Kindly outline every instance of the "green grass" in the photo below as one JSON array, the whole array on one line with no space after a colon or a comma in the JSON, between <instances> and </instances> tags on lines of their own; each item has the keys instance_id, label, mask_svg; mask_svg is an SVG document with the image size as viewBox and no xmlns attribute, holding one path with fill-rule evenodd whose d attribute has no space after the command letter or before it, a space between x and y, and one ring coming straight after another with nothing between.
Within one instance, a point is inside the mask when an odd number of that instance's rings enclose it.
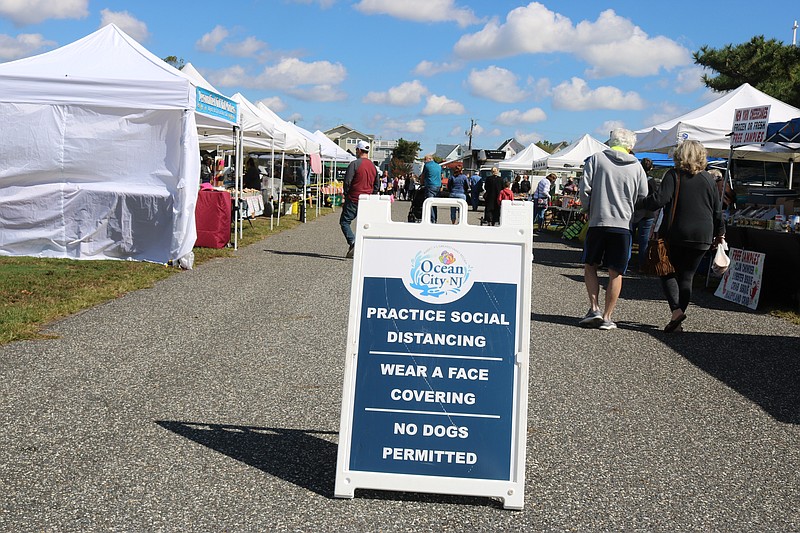
<instances>
[{"instance_id":1,"label":"green grass","mask_svg":"<svg viewBox=\"0 0 800 533\"><path fill-rule=\"evenodd\" d=\"M47 259L27 257L0 257L0 345L19 340L45 338L40 332L42 327L53 321L119 297L128 292L151 287L157 282L179 272L177 268L150 263L126 261L78 261L66 259ZM273 234L290 229L300 224L295 214L281 218L280 226L275 225L270 230L270 219L261 217L253 220L253 227L245 221L240 247L255 243ZM208 260L235 256L233 248L214 249L204 248L195 248L195 267ZM309 210L308 221L313 221L315 217L313 210ZM329 214L332 209L323 209L321 215Z\"/></svg>"}]
</instances>

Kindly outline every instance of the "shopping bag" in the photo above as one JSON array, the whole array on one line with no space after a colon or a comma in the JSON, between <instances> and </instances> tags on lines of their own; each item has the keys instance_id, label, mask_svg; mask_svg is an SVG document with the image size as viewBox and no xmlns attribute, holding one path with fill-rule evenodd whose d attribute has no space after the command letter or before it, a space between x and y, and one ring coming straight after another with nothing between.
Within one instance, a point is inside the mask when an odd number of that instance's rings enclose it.
<instances>
[{"instance_id":1,"label":"shopping bag","mask_svg":"<svg viewBox=\"0 0 800 533\"><path fill-rule=\"evenodd\" d=\"M728 269L730 265L730 259L727 254L728 246L724 239L718 245L711 267L714 274L721 277Z\"/></svg>"}]
</instances>

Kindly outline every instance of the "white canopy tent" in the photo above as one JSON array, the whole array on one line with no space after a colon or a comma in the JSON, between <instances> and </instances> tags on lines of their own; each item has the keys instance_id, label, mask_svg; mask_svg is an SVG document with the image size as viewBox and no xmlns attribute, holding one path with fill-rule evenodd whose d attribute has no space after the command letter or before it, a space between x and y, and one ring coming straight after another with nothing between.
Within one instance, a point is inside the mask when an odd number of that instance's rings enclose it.
<instances>
[{"instance_id":1,"label":"white canopy tent","mask_svg":"<svg viewBox=\"0 0 800 533\"><path fill-rule=\"evenodd\" d=\"M788 148L774 143L754 144L736 147L731 155L730 137L736 109L770 105L769 121L774 122L787 121L800 115L800 109L784 103L756 89L747 83L738 88L721 96L708 104L676 118L651 127L637 131L637 142L634 148L635 152L655 152L666 153L679 142L685 140L696 140L705 146L709 156L751 160L766 161L791 161L798 160L798 155Z\"/></svg>"},{"instance_id":2,"label":"white canopy tent","mask_svg":"<svg viewBox=\"0 0 800 533\"><path fill-rule=\"evenodd\" d=\"M548 157L550 154L532 142L530 145L518 153L510 159L499 162L497 166L502 170L533 170L533 161Z\"/></svg>"},{"instance_id":3,"label":"white canopy tent","mask_svg":"<svg viewBox=\"0 0 800 533\"><path fill-rule=\"evenodd\" d=\"M196 110L196 121L198 128L198 134L202 141L203 136L211 134L219 134L223 136L227 135L229 139L228 143L233 143L230 139L234 139L233 128L240 126L237 105L237 115L234 121L226 122L220 121L219 117L210 115ZM178 72L185 77L195 86L226 100L232 100L224 96L199 73L191 63L188 63Z\"/></svg>"},{"instance_id":4,"label":"white canopy tent","mask_svg":"<svg viewBox=\"0 0 800 533\"><path fill-rule=\"evenodd\" d=\"M533 170L539 170L566 171L579 171L583 166L585 159L598 152L608 149L608 146L595 139L586 133L585 135L566 147L554 153L533 162Z\"/></svg>"},{"instance_id":5,"label":"white canopy tent","mask_svg":"<svg viewBox=\"0 0 800 533\"><path fill-rule=\"evenodd\" d=\"M240 126L242 134L242 146L245 151L269 151L273 149L281 152L283 145L283 136L273 128L261 115L254 104L238 93L230 98L238 104ZM231 134L213 129L199 128L200 137L199 142L201 148L212 149L218 146L231 146Z\"/></svg>"},{"instance_id":6,"label":"white canopy tent","mask_svg":"<svg viewBox=\"0 0 800 533\"><path fill-rule=\"evenodd\" d=\"M323 158L339 162L350 162L356 159L355 157L340 147L323 133L322 131L316 130L313 134L322 147Z\"/></svg>"},{"instance_id":7,"label":"white canopy tent","mask_svg":"<svg viewBox=\"0 0 800 533\"><path fill-rule=\"evenodd\" d=\"M0 192L0 254L81 259L126 259L166 263L181 259L191 251L196 239L194 211L199 185L198 135L195 116L196 89L186 78L112 24L73 43L38 56L0 64Z\"/></svg>"},{"instance_id":8,"label":"white canopy tent","mask_svg":"<svg viewBox=\"0 0 800 533\"><path fill-rule=\"evenodd\" d=\"M260 101L256 107L261 112L261 116L276 130L286 135L286 139L283 151L289 153L304 154L319 153L320 149L319 143L313 136L305 130L301 131L295 124L285 121L267 106Z\"/></svg>"}]
</instances>

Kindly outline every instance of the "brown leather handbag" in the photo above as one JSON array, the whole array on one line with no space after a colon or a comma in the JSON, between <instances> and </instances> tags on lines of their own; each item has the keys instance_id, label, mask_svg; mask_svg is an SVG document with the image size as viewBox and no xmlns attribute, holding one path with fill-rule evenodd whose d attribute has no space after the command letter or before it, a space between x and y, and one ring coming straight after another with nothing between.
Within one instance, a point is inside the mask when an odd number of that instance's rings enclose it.
<instances>
[{"instance_id":1,"label":"brown leather handbag","mask_svg":"<svg viewBox=\"0 0 800 533\"><path fill-rule=\"evenodd\" d=\"M667 242L659 236L651 235L648 245L646 261L644 267L644 273L649 275L664 276L676 272L669 259L669 248ZM670 223L670 227L674 226L676 208L679 196L681 179L680 173L676 171L676 187L671 212Z\"/></svg>"}]
</instances>

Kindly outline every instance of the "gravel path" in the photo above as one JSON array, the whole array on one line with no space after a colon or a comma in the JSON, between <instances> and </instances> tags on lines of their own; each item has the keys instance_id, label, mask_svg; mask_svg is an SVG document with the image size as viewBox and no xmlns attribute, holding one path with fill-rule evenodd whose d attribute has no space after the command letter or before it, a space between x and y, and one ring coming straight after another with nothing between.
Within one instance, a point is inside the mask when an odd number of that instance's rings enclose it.
<instances>
[{"instance_id":1,"label":"gravel path","mask_svg":"<svg viewBox=\"0 0 800 533\"><path fill-rule=\"evenodd\" d=\"M800 328L698 292L681 335L660 332L669 315L654 278L626 277L613 331L583 330L575 325L587 308L578 248L548 235L540 236L535 245L525 509L511 512L492 499L357 490L355 500L335 500L333 493L351 269L336 213L240 250L235 258L212 261L143 290L53 324L48 330L57 339L13 343L0 349L0 531L291 531L655 530L800 531ZM394 219L403 220L409 204L397 202Z\"/></svg>"}]
</instances>

